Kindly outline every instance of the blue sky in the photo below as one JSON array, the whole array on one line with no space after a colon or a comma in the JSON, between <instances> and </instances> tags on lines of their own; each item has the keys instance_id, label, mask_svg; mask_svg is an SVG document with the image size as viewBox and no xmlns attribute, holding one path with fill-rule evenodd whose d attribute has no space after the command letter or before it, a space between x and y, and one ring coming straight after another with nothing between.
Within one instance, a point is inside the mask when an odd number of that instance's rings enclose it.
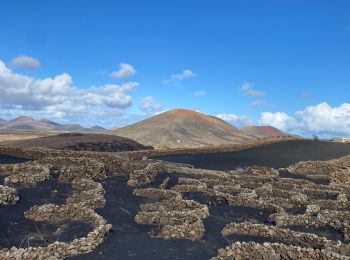
<instances>
[{"instance_id":1,"label":"blue sky","mask_svg":"<svg viewBox=\"0 0 350 260\"><path fill-rule=\"evenodd\" d=\"M0 11L0 118L6 118L26 114L39 118L44 117L60 122L76 122L88 126L98 124L108 127L129 123L163 111L175 108L187 108L213 115L217 115L237 126L248 124L270 124L290 132L310 135L317 132L321 135L346 135L350 134L350 46L350 2L346 0L322 1L277 0L273 1L234 0L122 1L90 1L2 0Z\"/></svg>"}]
</instances>

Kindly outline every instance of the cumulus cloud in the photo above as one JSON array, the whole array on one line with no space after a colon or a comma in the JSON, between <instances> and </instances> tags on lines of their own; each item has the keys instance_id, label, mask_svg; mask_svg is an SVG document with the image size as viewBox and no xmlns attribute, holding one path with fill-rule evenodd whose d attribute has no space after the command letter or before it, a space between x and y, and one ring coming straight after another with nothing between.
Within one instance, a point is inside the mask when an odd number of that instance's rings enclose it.
<instances>
[{"instance_id":1,"label":"cumulus cloud","mask_svg":"<svg viewBox=\"0 0 350 260\"><path fill-rule=\"evenodd\" d=\"M124 63L120 63L119 65L119 69L116 71L114 71L109 75L113 78L121 79L129 77L135 74L137 72L131 64Z\"/></svg>"},{"instance_id":2,"label":"cumulus cloud","mask_svg":"<svg viewBox=\"0 0 350 260\"><path fill-rule=\"evenodd\" d=\"M154 114L162 110L163 106L163 104L157 103L154 101L153 97L149 96L146 97L140 100L139 106L141 110L145 113L150 114Z\"/></svg>"},{"instance_id":3,"label":"cumulus cloud","mask_svg":"<svg viewBox=\"0 0 350 260\"><path fill-rule=\"evenodd\" d=\"M271 125L288 132L302 134L307 134L318 133L325 136L338 135L350 135L350 103L344 103L337 107L332 107L325 102L313 106L308 106L303 110L295 112L293 115L289 115L283 112L275 112L277 113L265 112L261 113L259 123L263 125Z\"/></svg>"},{"instance_id":4,"label":"cumulus cloud","mask_svg":"<svg viewBox=\"0 0 350 260\"><path fill-rule=\"evenodd\" d=\"M18 67L25 68L29 70L35 70L39 68L40 66L40 62L36 59L32 57L25 55L20 55L11 60L9 64L14 67Z\"/></svg>"},{"instance_id":5,"label":"cumulus cloud","mask_svg":"<svg viewBox=\"0 0 350 260\"><path fill-rule=\"evenodd\" d=\"M74 87L71 76L66 73L50 78L38 79L13 72L0 60L0 104L1 114L14 116L22 114L28 114L47 117L51 119L62 119L81 122L87 119L101 121L104 116L112 117L114 115L122 114L124 110L132 105L132 99L130 92L139 85L137 82L127 82L121 85L109 84L97 87L81 88Z\"/></svg>"},{"instance_id":6,"label":"cumulus cloud","mask_svg":"<svg viewBox=\"0 0 350 260\"><path fill-rule=\"evenodd\" d=\"M215 116L237 127L241 127L243 126L250 125L253 123L253 119L250 118L245 116L240 116L233 114L226 113L222 113Z\"/></svg>"},{"instance_id":7,"label":"cumulus cloud","mask_svg":"<svg viewBox=\"0 0 350 260\"><path fill-rule=\"evenodd\" d=\"M241 92L242 92L244 96L256 98L264 96L265 94L264 92L256 90L253 88L253 84L246 81L240 86Z\"/></svg>"},{"instance_id":8,"label":"cumulus cloud","mask_svg":"<svg viewBox=\"0 0 350 260\"><path fill-rule=\"evenodd\" d=\"M202 90L199 90L195 92L194 95L197 96L205 96L206 94L206 92Z\"/></svg>"},{"instance_id":9,"label":"cumulus cloud","mask_svg":"<svg viewBox=\"0 0 350 260\"><path fill-rule=\"evenodd\" d=\"M273 113L269 112L262 112L261 115L259 122L260 125L268 125L273 126L279 129L287 131L291 130L291 126L295 123L293 118L287 115L286 113L282 112L277 112Z\"/></svg>"},{"instance_id":10,"label":"cumulus cloud","mask_svg":"<svg viewBox=\"0 0 350 260\"><path fill-rule=\"evenodd\" d=\"M180 82L186 79L188 79L196 76L196 75L193 71L189 69L186 69L181 72L182 73L176 74L171 75L170 79L166 80L165 79L165 83L175 84Z\"/></svg>"}]
</instances>

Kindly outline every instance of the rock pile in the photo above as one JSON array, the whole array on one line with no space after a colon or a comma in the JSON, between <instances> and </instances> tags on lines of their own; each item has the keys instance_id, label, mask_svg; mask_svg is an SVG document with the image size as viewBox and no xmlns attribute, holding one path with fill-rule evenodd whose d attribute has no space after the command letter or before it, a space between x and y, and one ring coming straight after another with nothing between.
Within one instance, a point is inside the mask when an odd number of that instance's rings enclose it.
<instances>
[{"instance_id":1,"label":"rock pile","mask_svg":"<svg viewBox=\"0 0 350 260\"><path fill-rule=\"evenodd\" d=\"M16 189L15 189L11 187L0 185L0 206L3 206L16 204L19 199Z\"/></svg>"}]
</instances>

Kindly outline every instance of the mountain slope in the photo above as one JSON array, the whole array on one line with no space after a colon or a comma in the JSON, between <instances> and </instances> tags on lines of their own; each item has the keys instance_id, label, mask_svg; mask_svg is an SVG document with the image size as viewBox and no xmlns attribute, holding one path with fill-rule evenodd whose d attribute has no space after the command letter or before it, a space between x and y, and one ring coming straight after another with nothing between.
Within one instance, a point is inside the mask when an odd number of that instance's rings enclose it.
<instances>
[{"instance_id":1,"label":"mountain slope","mask_svg":"<svg viewBox=\"0 0 350 260\"><path fill-rule=\"evenodd\" d=\"M62 132L82 132L86 133L91 132L91 133L96 132L102 132L106 130L106 129L97 126L90 128L85 128L80 125L76 124L59 124L46 119L38 120L34 120L33 118L26 116L22 116L6 121L0 121L0 130L7 130L26 131L47 132L51 131Z\"/></svg>"},{"instance_id":2,"label":"mountain slope","mask_svg":"<svg viewBox=\"0 0 350 260\"><path fill-rule=\"evenodd\" d=\"M266 137L279 136L283 136L287 135L287 134L276 128L271 126L245 126L247 127L243 127L239 130L241 130L248 134L260 137Z\"/></svg>"},{"instance_id":3,"label":"mountain slope","mask_svg":"<svg viewBox=\"0 0 350 260\"><path fill-rule=\"evenodd\" d=\"M215 117L184 109L178 109L174 110L171 110L131 125L116 129L111 130L110 133L115 134L133 139L144 144L161 147L161 146L178 147L192 147L199 146L218 145L232 143L240 143L244 142L252 137L220 119Z\"/></svg>"}]
</instances>

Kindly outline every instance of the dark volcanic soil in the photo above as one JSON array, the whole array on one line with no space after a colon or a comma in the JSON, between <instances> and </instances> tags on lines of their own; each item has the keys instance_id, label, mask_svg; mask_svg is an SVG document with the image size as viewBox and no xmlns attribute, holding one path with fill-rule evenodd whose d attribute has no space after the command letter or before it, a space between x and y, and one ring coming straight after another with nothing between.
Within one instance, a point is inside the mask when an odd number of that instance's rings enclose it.
<instances>
[{"instance_id":1,"label":"dark volcanic soil","mask_svg":"<svg viewBox=\"0 0 350 260\"><path fill-rule=\"evenodd\" d=\"M254 219L262 223L266 222L269 214L268 212L250 208L228 206L221 204L214 206L209 206L210 215L204 222L207 232L202 240L194 242L185 240L171 240L153 239L147 233L153 228L143 225L139 225L134 222L134 216L137 214L139 206L145 200L132 196L133 188L126 185L126 179L121 177L113 177L106 181L103 185L107 193L106 197L107 201L105 208L96 211L108 220L107 221L113 225L113 231L108 237L105 242L90 254L74 257L71 259L177 259L209 259L217 254L217 249L226 245L227 241L221 236L220 232L225 225L234 221L241 222L245 220ZM246 236L247 240L255 241L257 238ZM238 236L231 236L230 240L239 240ZM199 194L193 194L194 198ZM188 198L192 197L188 194Z\"/></svg>"},{"instance_id":2,"label":"dark volcanic soil","mask_svg":"<svg viewBox=\"0 0 350 260\"><path fill-rule=\"evenodd\" d=\"M18 158L10 156L5 155L1 155L0 153L0 164L7 164L20 163L28 161L27 159Z\"/></svg>"},{"instance_id":3,"label":"dark volcanic soil","mask_svg":"<svg viewBox=\"0 0 350 260\"><path fill-rule=\"evenodd\" d=\"M214 206L209 206L210 216L204 221L206 233L202 240L195 242L179 240L170 240L152 239L146 233L153 228L141 225L137 225L134 221L134 217L137 213L139 205L144 201L132 195L133 188L126 186L126 180L119 177L114 177L103 184L107 192L107 207L97 211L113 225L115 231L95 251L87 255L82 255L73 259L195 259L209 259L217 254L217 249L226 246L229 242L221 236L220 232L225 225L234 222L251 221L266 224L269 212L250 208L228 206L219 203ZM346 155L350 153L350 145L324 142L302 141L289 141L232 153L179 155L159 157L159 159L175 162L190 164L200 168L223 170L228 170L251 165L261 165L273 167L285 167L300 160L323 160L335 158ZM231 241L250 241L263 242L271 240L250 236L235 235L227 237ZM212 200L199 194L183 193L184 198L197 200L202 203L207 203ZM336 233L326 230L313 230L313 232L333 237ZM156 178L156 187L168 176L163 175ZM172 177L169 186L175 186L178 177ZM306 231L305 228L300 230Z\"/></svg>"},{"instance_id":4,"label":"dark volcanic soil","mask_svg":"<svg viewBox=\"0 0 350 260\"><path fill-rule=\"evenodd\" d=\"M190 164L197 168L217 170L232 170L238 167L243 167L255 165L277 168L286 167L298 161L311 160L330 160L350 154L350 144L303 140L295 140L266 145L262 147L258 147L236 152L224 153L208 153L188 154L156 157L153 159L158 159L172 162Z\"/></svg>"},{"instance_id":5,"label":"dark volcanic soil","mask_svg":"<svg viewBox=\"0 0 350 260\"><path fill-rule=\"evenodd\" d=\"M148 234L153 227L135 224L134 218L138 211L140 204L146 200L132 195L133 188L126 185L126 178L120 177L112 177L102 183L106 191L106 206L96 211L113 225L113 231L102 244L89 254L71 258L74 259L197 259L209 259L217 254L217 249L229 244L228 240L233 241L251 241L262 242L270 240L252 236L232 235L226 239L221 236L220 232L225 225L234 222L250 221L260 223L266 223L270 212L251 208L228 206L223 202L219 203L198 193L183 193L184 198L191 199L208 204L210 215L204 222L206 233L200 241L152 239ZM287 166L301 160L326 160L350 154L350 145L324 142L302 141L289 141L232 153L179 155L159 157L159 159L175 162L191 164L198 168L202 168L222 170L228 170L253 165L259 165L277 168ZM338 238L338 234L319 229L307 230L303 227L300 231L308 231L334 238ZM158 186L168 175L156 177L156 183L148 186L154 185ZM175 185L179 176L170 178L169 188ZM5 240L1 236L4 231L0 230L0 241ZM6 214L0 211L1 216Z\"/></svg>"},{"instance_id":6,"label":"dark volcanic soil","mask_svg":"<svg viewBox=\"0 0 350 260\"><path fill-rule=\"evenodd\" d=\"M76 222L62 221L57 223L39 222L35 222L25 219L24 212L34 205L40 205L48 203L60 204L64 204L67 197L72 190L71 185L60 183L56 180L49 180L30 187L16 187L21 200L16 205L0 206L0 247L5 247L18 246L22 244L23 247L28 245L27 241L28 237L32 237L29 242L29 245L34 246L45 245L47 241L52 242L57 240L62 241L69 241L87 234L91 230L90 226L81 222ZM63 232L56 232L58 228L61 228Z\"/></svg>"},{"instance_id":7,"label":"dark volcanic soil","mask_svg":"<svg viewBox=\"0 0 350 260\"><path fill-rule=\"evenodd\" d=\"M56 178L39 183L34 186L24 186L16 187L18 193L20 197L20 201L16 205L0 206L0 248L8 248L14 246L19 247L36 246L40 246L57 241L69 241L86 235L92 229L89 225L82 222L74 221L61 221L56 223L42 222L35 222L25 219L24 212L34 205L40 205L48 203L60 204L64 204L66 199L69 195L73 191L71 185L64 183L60 183ZM0 163L14 163L24 161L17 158L0 155ZM4 180L4 176L0 176L0 185L2 185Z\"/></svg>"},{"instance_id":8,"label":"dark volcanic soil","mask_svg":"<svg viewBox=\"0 0 350 260\"><path fill-rule=\"evenodd\" d=\"M145 146L133 140L113 135L99 134L66 133L53 136L48 136L30 139L23 140L7 141L2 142L1 144L10 146L19 147L41 147L57 149L80 151L114 152L131 151L149 149L154 149L150 146Z\"/></svg>"}]
</instances>

